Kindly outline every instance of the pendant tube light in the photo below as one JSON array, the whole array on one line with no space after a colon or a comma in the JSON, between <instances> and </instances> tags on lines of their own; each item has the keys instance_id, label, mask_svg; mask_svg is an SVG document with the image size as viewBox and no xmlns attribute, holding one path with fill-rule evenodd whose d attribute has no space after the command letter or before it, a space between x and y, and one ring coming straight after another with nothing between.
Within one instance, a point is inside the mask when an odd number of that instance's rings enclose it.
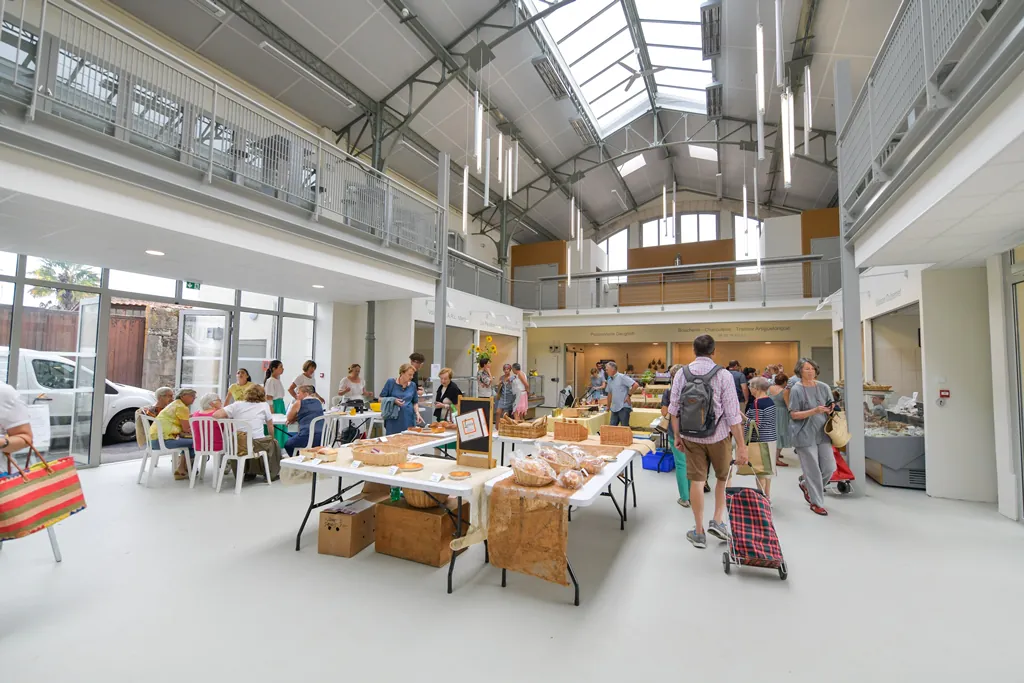
<instances>
[{"instance_id":1,"label":"pendant tube light","mask_svg":"<svg viewBox=\"0 0 1024 683\"><path fill-rule=\"evenodd\" d=\"M757 118L757 133L758 155L758 160L764 161L765 157L764 123L764 114L758 111Z\"/></svg>"},{"instance_id":2,"label":"pendant tube light","mask_svg":"<svg viewBox=\"0 0 1024 683\"><path fill-rule=\"evenodd\" d=\"M743 190L743 217L745 229L745 255L749 255L749 236L748 207L748 192L746 179L744 179Z\"/></svg>"},{"instance_id":3,"label":"pendant tube light","mask_svg":"<svg viewBox=\"0 0 1024 683\"><path fill-rule=\"evenodd\" d=\"M775 8L776 58L776 85L781 89L784 85L784 57L783 38L782 15L782 0L775 0Z\"/></svg>"},{"instance_id":4,"label":"pendant tube light","mask_svg":"<svg viewBox=\"0 0 1024 683\"><path fill-rule=\"evenodd\" d=\"M811 77L810 65L805 65L804 70L804 80L803 84L804 92L804 153L806 156L809 152L810 138L810 130L812 125L813 115L812 108L813 104L812 100Z\"/></svg>"},{"instance_id":5,"label":"pendant tube light","mask_svg":"<svg viewBox=\"0 0 1024 683\"><path fill-rule=\"evenodd\" d=\"M576 217L575 200L575 196L571 197L570 212L570 227L571 237L575 238L576 234L575 217Z\"/></svg>"},{"instance_id":6,"label":"pendant tube light","mask_svg":"<svg viewBox=\"0 0 1024 683\"><path fill-rule=\"evenodd\" d=\"M515 140L513 148L513 153L514 157L513 166L513 183L514 191L518 192L519 185L518 181L519 177L519 141Z\"/></svg>"},{"instance_id":7,"label":"pendant tube light","mask_svg":"<svg viewBox=\"0 0 1024 683\"><path fill-rule=\"evenodd\" d=\"M764 82L765 76L764 53L764 29L763 24L759 23L756 26L756 62L757 66L756 75L756 87L757 109L759 113L765 114L765 86Z\"/></svg>"},{"instance_id":8,"label":"pendant tube light","mask_svg":"<svg viewBox=\"0 0 1024 683\"><path fill-rule=\"evenodd\" d=\"M668 232L668 219L667 196L667 185L663 185L663 218L664 234L667 238Z\"/></svg>"},{"instance_id":9,"label":"pendant tube light","mask_svg":"<svg viewBox=\"0 0 1024 683\"><path fill-rule=\"evenodd\" d=\"M753 170L753 184L754 206L754 215L755 219L759 219L759 206L758 185L757 168L755 163Z\"/></svg>"},{"instance_id":10,"label":"pendant tube light","mask_svg":"<svg viewBox=\"0 0 1024 683\"><path fill-rule=\"evenodd\" d=\"M577 228L577 239L578 251L582 254L582 204L580 203L577 207L577 214L576 218Z\"/></svg>"},{"instance_id":11,"label":"pendant tube light","mask_svg":"<svg viewBox=\"0 0 1024 683\"><path fill-rule=\"evenodd\" d=\"M571 287L571 244L567 244L566 249L566 264L567 284L567 288Z\"/></svg>"},{"instance_id":12,"label":"pendant tube light","mask_svg":"<svg viewBox=\"0 0 1024 683\"><path fill-rule=\"evenodd\" d=\"M489 193L490 187L490 180L491 158L490 154L491 148L491 140L489 136L485 143L485 159L484 182L484 207L489 207L490 205Z\"/></svg>"},{"instance_id":13,"label":"pendant tube light","mask_svg":"<svg viewBox=\"0 0 1024 683\"><path fill-rule=\"evenodd\" d=\"M499 183L503 182L503 164L502 162L504 158L503 149L503 134L499 133L498 139L497 156L498 161L497 178Z\"/></svg>"},{"instance_id":14,"label":"pendant tube light","mask_svg":"<svg viewBox=\"0 0 1024 683\"><path fill-rule=\"evenodd\" d=\"M789 94L787 89L782 92L781 96L781 124L783 140L782 153L784 184L785 188L791 187L791 156L790 152L791 146L790 136L791 136L790 118Z\"/></svg>"},{"instance_id":15,"label":"pendant tube light","mask_svg":"<svg viewBox=\"0 0 1024 683\"><path fill-rule=\"evenodd\" d=\"M677 185L676 181L673 182L672 207L672 234L673 242L677 241L676 235L677 229L677 205L676 201Z\"/></svg>"},{"instance_id":16,"label":"pendant tube light","mask_svg":"<svg viewBox=\"0 0 1024 683\"><path fill-rule=\"evenodd\" d=\"M464 235L468 235L469 209L468 205L469 197L469 165L468 164L464 166L463 177L462 217L462 230Z\"/></svg>"},{"instance_id":17,"label":"pendant tube light","mask_svg":"<svg viewBox=\"0 0 1024 683\"><path fill-rule=\"evenodd\" d=\"M791 88L787 88L788 92L787 100L789 109L789 114L788 118L789 124L789 152L790 156L795 155L795 97Z\"/></svg>"},{"instance_id":18,"label":"pendant tube light","mask_svg":"<svg viewBox=\"0 0 1024 683\"><path fill-rule=\"evenodd\" d=\"M481 173L482 137L482 111L480 105L480 95L479 91L474 91L474 108L473 112L474 120L474 154L477 173Z\"/></svg>"},{"instance_id":19,"label":"pendant tube light","mask_svg":"<svg viewBox=\"0 0 1024 683\"><path fill-rule=\"evenodd\" d=\"M507 163L505 171L506 179L511 178L513 165L512 162L512 148L506 151ZM508 196L510 200L516 190L513 188L511 183L506 183L509 187Z\"/></svg>"}]
</instances>

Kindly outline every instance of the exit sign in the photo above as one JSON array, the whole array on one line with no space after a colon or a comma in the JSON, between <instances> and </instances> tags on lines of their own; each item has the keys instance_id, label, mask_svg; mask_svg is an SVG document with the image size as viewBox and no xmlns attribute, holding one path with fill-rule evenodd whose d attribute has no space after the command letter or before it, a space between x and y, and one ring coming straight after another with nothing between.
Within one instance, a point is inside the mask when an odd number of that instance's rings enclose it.
<instances>
[{"instance_id":1,"label":"exit sign","mask_svg":"<svg viewBox=\"0 0 1024 683\"><path fill-rule=\"evenodd\" d=\"M185 288L191 290L200 290L201 284L198 282L185 281Z\"/></svg>"}]
</instances>

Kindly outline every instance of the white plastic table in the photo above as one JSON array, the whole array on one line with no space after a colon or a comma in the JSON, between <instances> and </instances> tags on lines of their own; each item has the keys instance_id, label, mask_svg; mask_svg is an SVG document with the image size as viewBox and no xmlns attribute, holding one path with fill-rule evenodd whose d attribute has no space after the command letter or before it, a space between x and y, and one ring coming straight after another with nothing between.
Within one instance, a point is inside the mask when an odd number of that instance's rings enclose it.
<instances>
[{"instance_id":1,"label":"white plastic table","mask_svg":"<svg viewBox=\"0 0 1024 683\"><path fill-rule=\"evenodd\" d=\"M625 511L630 486L633 482L630 470L630 465L639 452L627 448L619 454L614 462L607 463L598 475L590 477L581 489L577 490L569 499L569 520L571 521L571 507L589 507L600 497L605 496L611 499L620 517L620 530L623 530L627 519ZM624 474L624 482L625 488L623 505L620 507L612 491L612 485L620 474ZM574 586L574 603L577 607L580 602L580 585L566 557L569 574ZM485 483L485 491L489 496L498 482L514 475L511 471ZM507 585L507 570L502 569L502 588ZM635 505L635 486L634 488L634 507Z\"/></svg>"}]
</instances>

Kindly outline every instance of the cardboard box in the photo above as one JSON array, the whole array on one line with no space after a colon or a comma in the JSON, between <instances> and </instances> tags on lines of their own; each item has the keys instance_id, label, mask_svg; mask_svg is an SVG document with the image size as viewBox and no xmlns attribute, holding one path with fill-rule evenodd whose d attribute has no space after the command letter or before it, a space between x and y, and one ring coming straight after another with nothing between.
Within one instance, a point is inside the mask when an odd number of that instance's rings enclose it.
<instances>
[{"instance_id":1,"label":"cardboard box","mask_svg":"<svg viewBox=\"0 0 1024 683\"><path fill-rule=\"evenodd\" d=\"M363 482L362 493L364 495L373 495L384 494L385 498L389 497L391 487L386 484L382 484L371 482Z\"/></svg>"},{"instance_id":2,"label":"cardboard box","mask_svg":"<svg viewBox=\"0 0 1024 683\"><path fill-rule=\"evenodd\" d=\"M376 521L376 501L363 496L358 496L344 503L332 506L320 512L320 521L318 533L318 553L323 554L351 558L374 542ZM345 514L338 510L344 507L357 510L356 514Z\"/></svg>"},{"instance_id":3,"label":"cardboard box","mask_svg":"<svg viewBox=\"0 0 1024 683\"><path fill-rule=\"evenodd\" d=\"M393 502L389 500L377 505L376 534L375 552L410 560L436 567L441 567L450 561L452 551L450 545L455 529L455 521L441 508L420 509L411 507L405 500ZM463 534L469 529L470 504L464 501L462 510Z\"/></svg>"}]
</instances>

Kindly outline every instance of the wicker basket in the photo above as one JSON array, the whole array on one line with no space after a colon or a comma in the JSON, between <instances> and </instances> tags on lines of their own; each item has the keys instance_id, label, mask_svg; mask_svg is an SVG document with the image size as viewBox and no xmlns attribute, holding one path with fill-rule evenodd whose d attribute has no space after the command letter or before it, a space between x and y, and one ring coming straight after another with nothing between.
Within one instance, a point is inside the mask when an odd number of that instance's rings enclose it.
<instances>
[{"instance_id":1,"label":"wicker basket","mask_svg":"<svg viewBox=\"0 0 1024 683\"><path fill-rule=\"evenodd\" d=\"M557 474L561 474L565 470L579 469L579 463L576 458L562 451L552 448L542 449L540 457L551 466Z\"/></svg>"},{"instance_id":2,"label":"wicker basket","mask_svg":"<svg viewBox=\"0 0 1024 683\"><path fill-rule=\"evenodd\" d=\"M589 434L586 426L572 422L565 422L557 421L554 425L554 439L557 441L564 441L575 442L587 440Z\"/></svg>"},{"instance_id":3,"label":"wicker basket","mask_svg":"<svg viewBox=\"0 0 1024 683\"><path fill-rule=\"evenodd\" d=\"M600 441L601 445L630 446L633 442L633 433L630 427L624 426L601 425L600 430Z\"/></svg>"},{"instance_id":4,"label":"wicker basket","mask_svg":"<svg viewBox=\"0 0 1024 683\"><path fill-rule=\"evenodd\" d=\"M573 407L571 408L564 408L561 413L561 416L565 418L577 418L581 416L581 409Z\"/></svg>"},{"instance_id":5,"label":"wicker basket","mask_svg":"<svg viewBox=\"0 0 1024 683\"><path fill-rule=\"evenodd\" d=\"M523 486L538 487L546 486L554 481L554 476L549 475L541 476L526 470L522 469L519 465L521 461L517 459L510 463L517 483Z\"/></svg>"},{"instance_id":6,"label":"wicker basket","mask_svg":"<svg viewBox=\"0 0 1024 683\"><path fill-rule=\"evenodd\" d=\"M371 443L352 446L353 457L366 465L373 466L388 466L401 464L407 461L408 453L407 448L400 446L381 443Z\"/></svg>"},{"instance_id":7,"label":"wicker basket","mask_svg":"<svg viewBox=\"0 0 1024 683\"><path fill-rule=\"evenodd\" d=\"M499 424L498 431L499 435L504 437L529 439L536 438L540 438L546 435L547 431L546 424L535 425L530 423L516 424L512 425L507 423Z\"/></svg>"},{"instance_id":8,"label":"wicker basket","mask_svg":"<svg viewBox=\"0 0 1024 683\"><path fill-rule=\"evenodd\" d=\"M443 494L432 494L416 489L402 488L402 493L407 503L412 507L423 509L444 506L447 501L447 496Z\"/></svg>"}]
</instances>

